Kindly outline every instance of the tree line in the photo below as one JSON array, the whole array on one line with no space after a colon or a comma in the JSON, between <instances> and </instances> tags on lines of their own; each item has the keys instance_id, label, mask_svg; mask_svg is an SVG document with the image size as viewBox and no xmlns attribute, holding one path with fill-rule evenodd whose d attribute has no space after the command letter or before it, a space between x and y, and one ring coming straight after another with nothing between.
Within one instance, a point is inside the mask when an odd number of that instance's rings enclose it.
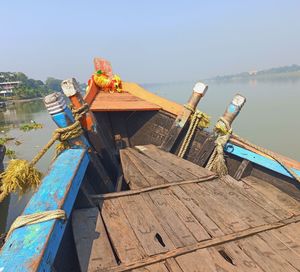
<instances>
[{"instance_id":1,"label":"tree line","mask_svg":"<svg viewBox=\"0 0 300 272\"><path fill-rule=\"evenodd\" d=\"M28 77L24 73L20 72L13 73L7 72L0 72L0 82L17 81L21 82L18 87L15 88L13 92L13 98L22 99L35 98L39 97L43 97L48 94L55 91L60 92L62 88L60 87L62 80L53 78L54 77L48 77L46 81L44 82L40 80L36 80Z\"/></svg>"}]
</instances>

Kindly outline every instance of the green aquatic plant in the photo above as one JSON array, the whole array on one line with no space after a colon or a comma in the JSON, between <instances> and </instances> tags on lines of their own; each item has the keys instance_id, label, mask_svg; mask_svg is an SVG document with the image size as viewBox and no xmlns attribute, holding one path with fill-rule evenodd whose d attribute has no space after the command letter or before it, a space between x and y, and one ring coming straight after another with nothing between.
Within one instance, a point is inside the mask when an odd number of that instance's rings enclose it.
<instances>
[{"instance_id":1,"label":"green aquatic plant","mask_svg":"<svg viewBox=\"0 0 300 272\"><path fill-rule=\"evenodd\" d=\"M20 126L20 130L25 131L23 132L27 132L31 130L34 130L43 128L43 125L39 123L34 122L36 121L32 121L29 123L23 124Z\"/></svg>"},{"instance_id":2,"label":"green aquatic plant","mask_svg":"<svg viewBox=\"0 0 300 272\"><path fill-rule=\"evenodd\" d=\"M0 145L4 145L5 144L12 140L14 140L14 138L13 137L5 136L4 137L0 137Z\"/></svg>"},{"instance_id":3,"label":"green aquatic plant","mask_svg":"<svg viewBox=\"0 0 300 272\"><path fill-rule=\"evenodd\" d=\"M14 151L14 150L7 147L7 143L8 144L12 141L15 140L15 146L16 145L22 144L21 143L21 142L12 137L8 136L9 135L4 135L4 137L0 137L0 145L6 145L6 151L5 155L9 158L11 159L15 159L16 157L16 151Z\"/></svg>"},{"instance_id":4,"label":"green aquatic plant","mask_svg":"<svg viewBox=\"0 0 300 272\"><path fill-rule=\"evenodd\" d=\"M17 155L16 157L16 151L13 150L9 148L6 148L6 153L4 154L10 158L8 159L16 159Z\"/></svg>"}]
</instances>

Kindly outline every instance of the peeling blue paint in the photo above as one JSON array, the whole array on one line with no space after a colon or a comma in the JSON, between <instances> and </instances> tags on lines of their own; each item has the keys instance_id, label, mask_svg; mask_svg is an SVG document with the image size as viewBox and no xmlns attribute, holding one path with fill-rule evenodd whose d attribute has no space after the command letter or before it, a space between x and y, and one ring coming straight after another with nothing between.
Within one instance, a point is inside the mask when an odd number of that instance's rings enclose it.
<instances>
[{"instance_id":1,"label":"peeling blue paint","mask_svg":"<svg viewBox=\"0 0 300 272\"><path fill-rule=\"evenodd\" d=\"M15 230L8 239L4 245L0 253L0 271L12 271L16 272L21 271L50 271L60 243L67 222L60 220L49 220L49 221L23 227ZM67 217L69 217L79 189L88 165L89 159L86 150L80 149L70 149L64 151L55 161L48 173L43 180L38 190L32 197L24 210L23 214L30 214L38 212L59 209L64 209L66 213Z\"/></svg>"},{"instance_id":2,"label":"peeling blue paint","mask_svg":"<svg viewBox=\"0 0 300 272\"><path fill-rule=\"evenodd\" d=\"M244 159L246 159L254 163L281 174L290 177L292 177L288 171L280 164L276 161L264 156L258 154L241 147L238 146L231 143L227 143L224 149L227 153L235 155ZM298 169L292 169L299 177L300 175L300 170Z\"/></svg>"},{"instance_id":3,"label":"peeling blue paint","mask_svg":"<svg viewBox=\"0 0 300 272\"><path fill-rule=\"evenodd\" d=\"M238 109L238 107L231 103L228 107L227 111L230 113L233 113L237 111Z\"/></svg>"}]
</instances>

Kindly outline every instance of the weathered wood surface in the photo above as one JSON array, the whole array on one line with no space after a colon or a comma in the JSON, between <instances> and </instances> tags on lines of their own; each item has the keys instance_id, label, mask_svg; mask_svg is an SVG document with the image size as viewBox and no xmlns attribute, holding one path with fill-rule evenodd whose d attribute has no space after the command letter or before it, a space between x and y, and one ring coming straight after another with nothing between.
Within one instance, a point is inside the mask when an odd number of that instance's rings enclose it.
<instances>
[{"instance_id":1,"label":"weathered wood surface","mask_svg":"<svg viewBox=\"0 0 300 272\"><path fill-rule=\"evenodd\" d=\"M184 247L174 249L165 253L147 257L138 261L120 264L120 265L105 271L111 271L115 272L120 271L131 271L131 269L139 268L158 263L166 263L171 259L176 260L176 263L181 267L182 271L204 271L209 267L215 268L215 265L219 265L211 257L207 258L210 261L205 265L205 260L196 259L198 264L198 270L191 270L184 264L180 263L181 258L187 258L190 260L195 258L186 257L189 255L193 256L193 253L207 250L213 254L216 253L211 249L215 249L224 256L226 261L232 263L235 267L231 267L230 271L257 271L272 271L272 269L263 270L259 270L260 265L258 264L263 260L268 258L268 254L274 254L276 259L276 254L267 250L263 252L261 260L254 260L246 253L248 249L243 250L243 245L247 244L248 246L255 247L255 244L249 243L249 238L260 239L260 235L266 233L271 233L273 232L282 233L283 229L295 225L296 228L300 226L300 217L296 217L291 220L282 221L246 230L199 242L195 244ZM286 240L297 249L299 249L299 244L289 240ZM287 250L290 248L288 244L286 244L284 249ZM290 259L295 263L297 263L297 259ZM210 269L206 271L218 271L215 269ZM278 269L274 271L286 271ZM286 265L289 265L288 260ZM294 235L293 237L296 235L294 231ZM195 260L191 262L194 263Z\"/></svg>"},{"instance_id":2,"label":"weathered wood surface","mask_svg":"<svg viewBox=\"0 0 300 272\"><path fill-rule=\"evenodd\" d=\"M72 218L72 224L75 241L76 248L81 269L81 271L92 271L117 265L105 228L98 208L91 208L78 210L73 211Z\"/></svg>"},{"instance_id":3,"label":"weathered wood surface","mask_svg":"<svg viewBox=\"0 0 300 272\"><path fill-rule=\"evenodd\" d=\"M137 146L134 148L128 148L121 150L120 154L123 167L124 176L131 189L135 189L170 183L174 183L189 180L196 180L200 178L209 176L214 174L212 172L204 168L198 166L186 160L181 159L175 155L166 152L159 149L153 145L148 145L144 146Z\"/></svg>"},{"instance_id":4,"label":"weathered wood surface","mask_svg":"<svg viewBox=\"0 0 300 272\"><path fill-rule=\"evenodd\" d=\"M142 99L127 92L117 93L110 93L101 91L97 94L95 98L91 104L91 110L95 112L120 111L136 111L155 110L159 110L162 108L155 104Z\"/></svg>"},{"instance_id":5,"label":"weathered wood surface","mask_svg":"<svg viewBox=\"0 0 300 272\"><path fill-rule=\"evenodd\" d=\"M102 197L101 211L111 244L121 263L113 267L107 267L102 271L238 271L295 271L299 270L300 232L300 206L296 201L273 186L262 181L248 177L238 181L228 176L221 179L215 177L208 181L202 182L186 182L191 178L199 179L210 172L198 166L151 146L139 146L139 147L122 150L122 162L127 170L123 169L128 182L138 184L137 179L143 180L147 186L139 188L126 192L110 193L108 198ZM153 185L154 172L166 183ZM152 176L149 180L146 175Z\"/></svg>"},{"instance_id":6,"label":"weathered wood surface","mask_svg":"<svg viewBox=\"0 0 300 272\"><path fill-rule=\"evenodd\" d=\"M166 188L172 187L178 185L182 185L186 184L203 182L210 181L216 178L216 175L212 174L214 175L211 175L193 180L186 180L177 182L161 184L159 185L150 186L142 188L135 189L124 191L111 193L101 194L91 195L91 198L95 200L96 201L100 201L106 199L117 198L119 197L133 195L156 190Z\"/></svg>"},{"instance_id":7,"label":"weathered wood surface","mask_svg":"<svg viewBox=\"0 0 300 272\"><path fill-rule=\"evenodd\" d=\"M149 119L145 118L144 113L151 113L148 111L146 112L137 112L130 125L127 124L131 131L130 139L133 145L140 144L147 144L152 143L157 145L161 145L167 134L172 124L170 126L163 123L165 122L159 122L158 118L148 123ZM243 143L232 137L227 146L227 150L230 154L244 158L273 171L291 178L290 174L279 164L269 157L255 149ZM174 120L174 115L176 115L183 110L183 106L176 103L160 97L146 90L140 86L134 83L128 83L124 82L123 86L125 91L127 91L134 96L159 106L163 110L155 116L157 117L162 113L170 113L171 119L171 124ZM204 160L205 162L207 156L209 156L213 145L207 146L208 150L203 150L205 154L203 158L198 163L196 159L203 156L202 151L199 156L193 151L197 151L201 150L201 145L205 140L195 141L191 144L192 149L187 151L186 158L202 166ZM88 94L85 96L85 100L89 103L95 99L99 91L93 80L91 80ZM281 155L277 154L286 164L294 169L300 176L300 163ZM143 119L142 122L143 126L135 126L136 120L134 119ZM196 134L195 139L202 134L199 130ZM296 196L300 199L299 195Z\"/></svg>"},{"instance_id":8,"label":"weathered wood surface","mask_svg":"<svg viewBox=\"0 0 300 272\"><path fill-rule=\"evenodd\" d=\"M180 138L180 136L189 122L190 117L191 117L195 110L199 101L205 94L208 87L208 86L200 82L197 82L193 89L193 92L187 104L180 113L179 113L174 122L168 133L161 146L162 149L170 153L172 149L173 149L177 142Z\"/></svg>"},{"instance_id":9,"label":"weathered wood surface","mask_svg":"<svg viewBox=\"0 0 300 272\"><path fill-rule=\"evenodd\" d=\"M249 176L251 174L252 166L251 162L247 160L244 159L240 165L239 166L233 177L235 178L233 179L239 180L244 177Z\"/></svg>"},{"instance_id":10,"label":"weathered wood surface","mask_svg":"<svg viewBox=\"0 0 300 272\"><path fill-rule=\"evenodd\" d=\"M269 199L266 195L245 183L246 182L238 181L228 175L224 177L221 179L229 185L232 186L242 194L250 200L255 202L256 205L258 205L279 219L288 218L294 215L290 212L288 210L284 209L276 203Z\"/></svg>"},{"instance_id":11,"label":"weathered wood surface","mask_svg":"<svg viewBox=\"0 0 300 272\"><path fill-rule=\"evenodd\" d=\"M278 205L278 206L287 211L295 215L298 215L300 210L300 202L299 202L281 191L277 188L272 185L257 178L253 177L248 177L243 179L243 180L247 185L251 186L256 190L261 193L267 198Z\"/></svg>"}]
</instances>

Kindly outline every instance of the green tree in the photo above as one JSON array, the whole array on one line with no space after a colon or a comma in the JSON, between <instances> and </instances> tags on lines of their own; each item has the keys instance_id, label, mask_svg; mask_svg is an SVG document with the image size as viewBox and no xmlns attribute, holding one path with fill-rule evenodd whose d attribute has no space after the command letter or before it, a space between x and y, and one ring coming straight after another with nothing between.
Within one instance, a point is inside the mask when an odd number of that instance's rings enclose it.
<instances>
[{"instance_id":1,"label":"green tree","mask_svg":"<svg viewBox=\"0 0 300 272\"><path fill-rule=\"evenodd\" d=\"M61 84L62 80L56 79L52 77L48 77L46 81L46 86L50 89L54 91L56 91L60 92L61 90Z\"/></svg>"}]
</instances>

